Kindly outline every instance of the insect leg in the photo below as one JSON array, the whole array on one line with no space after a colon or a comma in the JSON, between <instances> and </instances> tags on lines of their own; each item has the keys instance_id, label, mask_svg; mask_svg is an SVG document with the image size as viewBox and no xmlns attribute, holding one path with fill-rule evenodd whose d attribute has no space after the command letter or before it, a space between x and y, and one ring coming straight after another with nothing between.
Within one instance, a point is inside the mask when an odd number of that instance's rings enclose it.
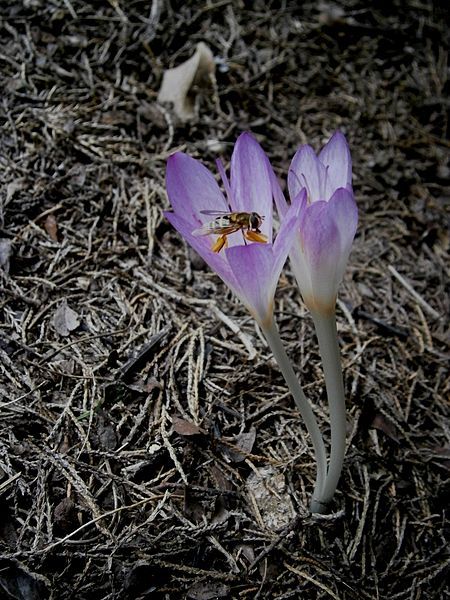
<instances>
[{"instance_id":1,"label":"insect leg","mask_svg":"<svg viewBox=\"0 0 450 600\"><path fill-rule=\"evenodd\" d=\"M267 243L268 241L268 237L262 233L261 232L251 231L250 230L245 233L245 237L250 241L254 242Z\"/></svg>"},{"instance_id":2,"label":"insect leg","mask_svg":"<svg viewBox=\"0 0 450 600\"><path fill-rule=\"evenodd\" d=\"M225 246L225 247L228 245L227 240L227 236L228 235L224 234L219 236L211 248L214 253L219 253L221 249Z\"/></svg>"}]
</instances>

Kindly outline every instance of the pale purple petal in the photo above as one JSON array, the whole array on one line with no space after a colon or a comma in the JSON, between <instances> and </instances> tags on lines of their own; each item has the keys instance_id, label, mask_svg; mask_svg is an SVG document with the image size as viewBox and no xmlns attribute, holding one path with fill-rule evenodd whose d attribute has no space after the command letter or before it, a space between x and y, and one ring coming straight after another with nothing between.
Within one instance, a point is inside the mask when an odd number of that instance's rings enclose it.
<instances>
[{"instance_id":1,"label":"pale purple petal","mask_svg":"<svg viewBox=\"0 0 450 600\"><path fill-rule=\"evenodd\" d=\"M232 195L231 189L228 178L226 174L225 168L221 159L219 157L216 161L216 165L220 175L226 194L228 203L232 211L236 211L238 210L234 203Z\"/></svg>"},{"instance_id":2,"label":"pale purple petal","mask_svg":"<svg viewBox=\"0 0 450 600\"><path fill-rule=\"evenodd\" d=\"M288 254L292 249L293 245L297 238L298 234L298 229L299 217L293 217L290 218L286 217L283 222L277 237L273 252L274 254L274 262L272 270L270 283L271 287L271 295L274 296L280 275L285 264Z\"/></svg>"},{"instance_id":3,"label":"pale purple petal","mask_svg":"<svg viewBox=\"0 0 450 600\"><path fill-rule=\"evenodd\" d=\"M311 204L301 213L300 230L303 243L305 250L310 257L312 265L316 265L326 256L333 254L333 250L340 249L339 236L337 227L331 218L328 211L328 203L325 201L321 201Z\"/></svg>"},{"instance_id":4,"label":"pale purple petal","mask_svg":"<svg viewBox=\"0 0 450 600\"><path fill-rule=\"evenodd\" d=\"M302 245L300 235L297 235L291 248L289 256L290 256L290 265L298 284L303 299L312 297L311 273L310 266L304 254Z\"/></svg>"},{"instance_id":5,"label":"pale purple petal","mask_svg":"<svg viewBox=\"0 0 450 600\"><path fill-rule=\"evenodd\" d=\"M327 168L326 183L326 197L322 199L328 200L335 190L342 187L351 190L352 180L352 162L349 147L345 137L340 131L337 131L330 139L319 154L319 160Z\"/></svg>"},{"instance_id":6,"label":"pale purple petal","mask_svg":"<svg viewBox=\"0 0 450 600\"><path fill-rule=\"evenodd\" d=\"M211 236L192 236L192 224L176 213L168 212L164 212L164 216L189 244L221 278L236 294L239 287L228 262L225 257L224 252L214 253L211 249Z\"/></svg>"},{"instance_id":7,"label":"pale purple petal","mask_svg":"<svg viewBox=\"0 0 450 600\"><path fill-rule=\"evenodd\" d=\"M247 246L237 246L225 250L227 260L237 282L238 289L237 294L248 309L258 321L265 321L271 317L273 309L273 272L274 258L271 245L255 243Z\"/></svg>"},{"instance_id":8,"label":"pale purple petal","mask_svg":"<svg viewBox=\"0 0 450 600\"><path fill-rule=\"evenodd\" d=\"M325 200L325 181L326 171L324 166L318 159L313 149L308 145L304 145L299 148L292 160L288 174L288 186L291 199L298 195L302 188L306 188L310 202L315 202L321 200Z\"/></svg>"},{"instance_id":9,"label":"pale purple petal","mask_svg":"<svg viewBox=\"0 0 450 600\"><path fill-rule=\"evenodd\" d=\"M268 238L270 243L272 239L272 191L270 175L270 164L267 157L258 142L248 133L243 133L239 137L235 145L231 160L231 188L236 210L244 212L256 212L265 218L261 230Z\"/></svg>"},{"instance_id":10,"label":"pale purple petal","mask_svg":"<svg viewBox=\"0 0 450 600\"><path fill-rule=\"evenodd\" d=\"M351 246L357 229L358 219L358 209L353 194L343 187L336 190L328 203L328 210L338 229L341 239L341 244L343 248Z\"/></svg>"},{"instance_id":11,"label":"pale purple petal","mask_svg":"<svg viewBox=\"0 0 450 600\"><path fill-rule=\"evenodd\" d=\"M302 213L300 226L301 244L302 251L306 262L309 266L312 298L303 297L306 303L314 306L318 309L333 308L339 282L335 279L340 253L340 236L337 227L328 210L328 203L323 201L312 204Z\"/></svg>"},{"instance_id":12,"label":"pale purple petal","mask_svg":"<svg viewBox=\"0 0 450 600\"><path fill-rule=\"evenodd\" d=\"M337 277L340 283L343 276L356 231L358 222L358 212L356 203L353 194L346 189L338 188L333 195L328 203L328 213L338 229L340 240L340 248L339 259L337 269Z\"/></svg>"},{"instance_id":13,"label":"pale purple petal","mask_svg":"<svg viewBox=\"0 0 450 600\"><path fill-rule=\"evenodd\" d=\"M293 245L295 239L298 233L298 228L300 221L300 215L306 208L306 190L303 189L293 201L289 207L285 215L273 246L274 260L274 272L272 278L276 285L288 255Z\"/></svg>"},{"instance_id":14,"label":"pale purple petal","mask_svg":"<svg viewBox=\"0 0 450 600\"><path fill-rule=\"evenodd\" d=\"M279 182L278 178L273 170L274 169L270 169L270 176L272 188L272 192L276 207L280 218L284 217L288 209L288 206L284 195Z\"/></svg>"},{"instance_id":15,"label":"pale purple petal","mask_svg":"<svg viewBox=\"0 0 450 600\"><path fill-rule=\"evenodd\" d=\"M200 223L205 223L205 216L200 214L200 210L220 210L225 211L229 210L227 203L216 181L210 171L198 161L183 153L179 152L170 156L167 163L166 180L167 191L170 202L175 212L193 224L191 230Z\"/></svg>"}]
</instances>

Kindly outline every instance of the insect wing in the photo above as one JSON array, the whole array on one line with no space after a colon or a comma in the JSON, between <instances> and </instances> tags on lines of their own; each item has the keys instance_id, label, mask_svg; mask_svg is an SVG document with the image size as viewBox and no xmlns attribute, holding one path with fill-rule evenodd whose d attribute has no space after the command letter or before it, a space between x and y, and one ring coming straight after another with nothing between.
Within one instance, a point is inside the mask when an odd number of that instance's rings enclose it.
<instances>
[{"instance_id":1,"label":"insect wing","mask_svg":"<svg viewBox=\"0 0 450 600\"><path fill-rule=\"evenodd\" d=\"M201 210L200 213L201 214L212 216L220 216L229 215L231 211L227 211L211 210Z\"/></svg>"},{"instance_id":2,"label":"insect wing","mask_svg":"<svg viewBox=\"0 0 450 600\"><path fill-rule=\"evenodd\" d=\"M201 227L196 229L192 231L192 235L197 236L201 236L208 235L216 232L215 231L216 226L215 221L213 221L208 223L204 223Z\"/></svg>"},{"instance_id":3,"label":"insect wing","mask_svg":"<svg viewBox=\"0 0 450 600\"><path fill-rule=\"evenodd\" d=\"M214 220L210 222L204 224L199 228L192 231L192 235L196 236L200 236L212 234L224 234L226 235L235 231L240 228L230 221L229 213L225 213L224 215L219 216Z\"/></svg>"}]
</instances>

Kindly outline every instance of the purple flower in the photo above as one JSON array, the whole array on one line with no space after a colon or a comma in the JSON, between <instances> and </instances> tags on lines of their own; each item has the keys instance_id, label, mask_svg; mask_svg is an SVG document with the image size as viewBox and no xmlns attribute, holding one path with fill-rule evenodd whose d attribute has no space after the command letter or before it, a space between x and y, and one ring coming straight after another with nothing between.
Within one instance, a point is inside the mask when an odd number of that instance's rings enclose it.
<instances>
[{"instance_id":1,"label":"purple flower","mask_svg":"<svg viewBox=\"0 0 450 600\"><path fill-rule=\"evenodd\" d=\"M165 216L184 238L235 293L260 323L266 323L272 319L274 294L281 271L292 245L299 222L299 213L306 200L306 193L299 194L292 206L285 211L285 217L276 238L272 243L272 181L274 175L268 159L257 141L247 132L238 137L231 159L231 176L229 182L221 161L217 162L226 197L222 192L213 175L198 161L183 153L176 153L170 157L167 164L166 181L168 196L174 212L166 212ZM242 230L225 235L228 248L220 252L222 241L216 232L206 235L198 234L205 231L205 223L211 220L211 216L205 216L205 211L210 213L221 212L225 213L236 212L255 213L264 218L258 228L258 235L249 229L246 236ZM253 239L265 239L267 243L254 242Z\"/></svg>"},{"instance_id":2,"label":"purple flower","mask_svg":"<svg viewBox=\"0 0 450 600\"><path fill-rule=\"evenodd\" d=\"M301 212L300 220L299 235L290 253L292 266L304 301L311 311L326 314L334 312L338 287L343 277L357 227L358 213L351 185L352 166L349 148L343 133L336 132L317 156L312 148L307 145L301 146L293 158L288 176L288 185L291 201L294 203L299 194L307 193L307 202ZM287 214L288 207L276 179L272 178L274 194L278 210L281 215Z\"/></svg>"}]
</instances>

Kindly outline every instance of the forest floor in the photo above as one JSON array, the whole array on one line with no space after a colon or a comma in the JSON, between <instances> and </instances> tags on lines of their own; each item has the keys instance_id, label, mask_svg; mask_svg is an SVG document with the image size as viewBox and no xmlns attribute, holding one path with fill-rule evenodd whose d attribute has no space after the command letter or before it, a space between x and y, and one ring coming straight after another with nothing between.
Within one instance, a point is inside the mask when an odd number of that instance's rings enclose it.
<instances>
[{"instance_id":1,"label":"forest floor","mask_svg":"<svg viewBox=\"0 0 450 600\"><path fill-rule=\"evenodd\" d=\"M0 288L0 598L19 600L274 599L410 600L450 598L446 580L450 562L448 527L450 453L448 354L448 207L449 179L447 30L438 2L302 2L215 2L36 0L5 0L0 7ZM318 150L337 128L344 132L351 146L360 223L337 306L348 413L348 449L343 473L330 515L313 517L307 510L316 473L311 442L275 361L247 311L166 222L165 161L176 149L185 151L213 169L217 155L228 163L236 136L249 129L259 139L283 183L296 147L307 142ZM276 317L289 353L329 443L329 426L323 378L313 327L287 263L277 290ZM190 58L201 40L209 46L217 68L208 85L194 86L192 119L183 122L170 107L156 101L164 72Z\"/></svg>"}]
</instances>

